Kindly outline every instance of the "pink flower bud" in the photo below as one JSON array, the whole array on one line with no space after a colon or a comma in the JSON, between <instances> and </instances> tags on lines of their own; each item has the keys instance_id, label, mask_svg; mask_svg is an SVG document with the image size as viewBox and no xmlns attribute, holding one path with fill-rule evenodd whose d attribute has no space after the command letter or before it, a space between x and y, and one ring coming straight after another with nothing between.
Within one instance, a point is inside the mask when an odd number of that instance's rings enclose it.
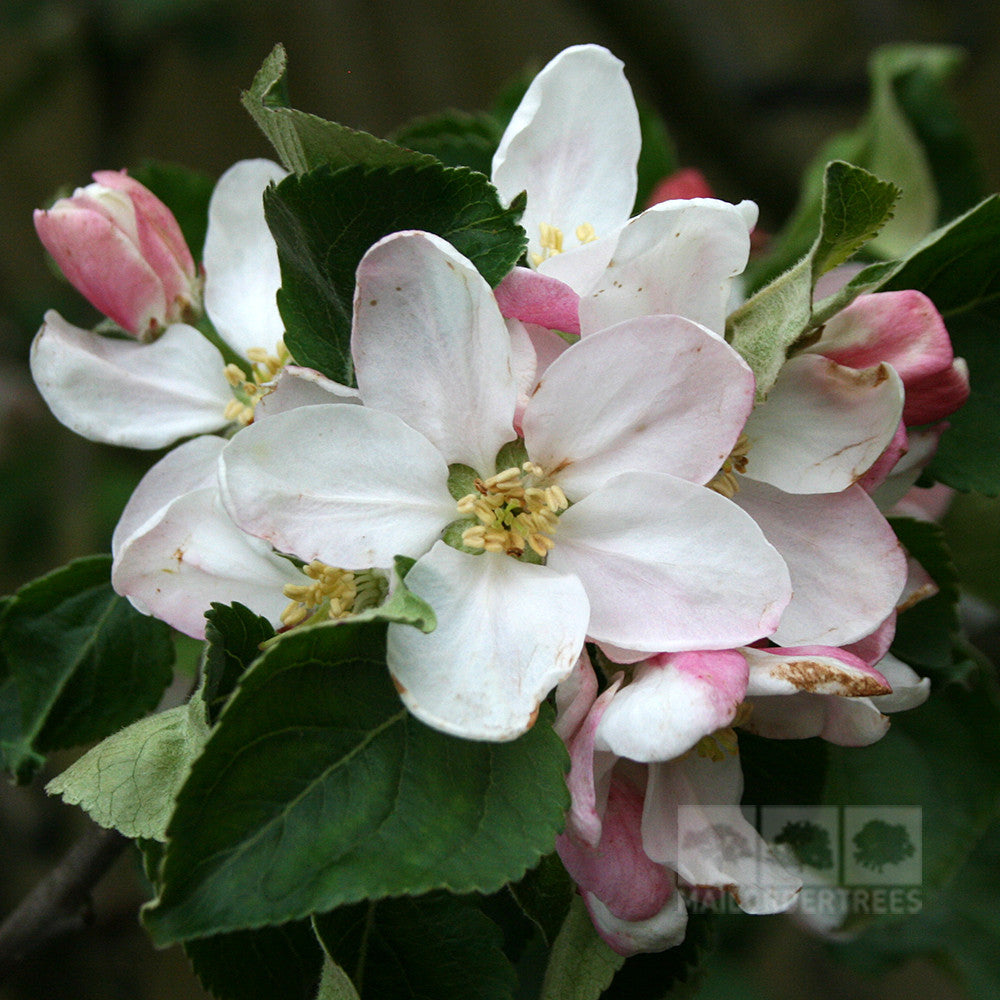
<instances>
[{"instance_id":1,"label":"pink flower bud","mask_svg":"<svg viewBox=\"0 0 1000 1000\"><path fill-rule=\"evenodd\" d=\"M33 217L38 235L69 281L101 312L139 339L147 339L171 323L188 320L201 311L200 281L190 252L173 214L155 195L124 172L100 171L93 174L95 183L76 190L71 198L60 199L48 211L36 210Z\"/></svg>"}]
</instances>

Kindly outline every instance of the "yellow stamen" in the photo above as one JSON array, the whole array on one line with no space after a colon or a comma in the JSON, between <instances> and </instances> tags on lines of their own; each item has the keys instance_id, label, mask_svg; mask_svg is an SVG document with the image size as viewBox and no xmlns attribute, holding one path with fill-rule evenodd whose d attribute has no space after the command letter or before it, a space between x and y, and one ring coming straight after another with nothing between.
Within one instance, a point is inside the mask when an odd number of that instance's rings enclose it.
<instances>
[{"instance_id":1,"label":"yellow stamen","mask_svg":"<svg viewBox=\"0 0 1000 1000\"><path fill-rule=\"evenodd\" d=\"M290 360L290 355L283 342L279 341L274 355L262 348L252 348L246 352L250 365L250 376L236 364L227 364L224 370L225 378L233 389L234 399L227 403L224 414L227 419L245 426L253 421L256 407L260 400L272 390L275 377Z\"/></svg>"},{"instance_id":2,"label":"yellow stamen","mask_svg":"<svg viewBox=\"0 0 1000 1000\"><path fill-rule=\"evenodd\" d=\"M739 490L739 481L736 474L741 474L745 472L748 464L748 454L750 443L746 435L741 433L731 453L726 459L716 476L707 484L708 488L720 494L728 499L732 499Z\"/></svg>"},{"instance_id":3,"label":"yellow stamen","mask_svg":"<svg viewBox=\"0 0 1000 1000\"><path fill-rule=\"evenodd\" d=\"M540 466L526 461L521 468L510 467L484 480L477 477L473 484L476 491L461 498L457 504L459 513L476 517L480 524L471 526L462 533L462 543L469 548L506 553L518 558L528 546L542 559L555 546L551 537L558 525L558 514L570 505L559 486L539 486L533 482L545 476Z\"/></svg>"},{"instance_id":4,"label":"yellow stamen","mask_svg":"<svg viewBox=\"0 0 1000 1000\"><path fill-rule=\"evenodd\" d=\"M542 252L532 252L531 257L532 264L536 267L551 257L564 252L564 236L561 229L548 223L539 223L540 236L539 243ZM595 241L598 237L592 224L586 222L576 227L575 232L576 238L581 245Z\"/></svg>"},{"instance_id":5,"label":"yellow stamen","mask_svg":"<svg viewBox=\"0 0 1000 1000\"><path fill-rule=\"evenodd\" d=\"M328 618L336 620L379 603L385 592L385 581L382 574L374 570L350 571L328 565L315 559L301 570L312 582L300 584L285 584L283 594L291 600L281 615L281 621L287 626L297 625L312 615L324 605L328 605Z\"/></svg>"}]
</instances>

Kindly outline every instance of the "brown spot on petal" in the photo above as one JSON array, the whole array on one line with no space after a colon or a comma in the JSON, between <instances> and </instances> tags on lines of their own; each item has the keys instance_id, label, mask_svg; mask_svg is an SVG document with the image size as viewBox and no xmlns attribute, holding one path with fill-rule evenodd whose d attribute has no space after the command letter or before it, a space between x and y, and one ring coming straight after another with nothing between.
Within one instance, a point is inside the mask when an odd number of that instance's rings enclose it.
<instances>
[{"instance_id":1,"label":"brown spot on petal","mask_svg":"<svg viewBox=\"0 0 1000 1000\"><path fill-rule=\"evenodd\" d=\"M778 676L790 682L802 692L816 692L833 684L837 686L837 693L849 697L864 697L888 693L887 689L877 678L867 675L839 673L822 663L809 660L796 660L784 663Z\"/></svg>"},{"instance_id":2,"label":"brown spot on petal","mask_svg":"<svg viewBox=\"0 0 1000 1000\"><path fill-rule=\"evenodd\" d=\"M539 706L536 706L529 718L527 729L531 729L535 724L537 720L539 712Z\"/></svg>"},{"instance_id":3,"label":"brown spot on petal","mask_svg":"<svg viewBox=\"0 0 1000 1000\"><path fill-rule=\"evenodd\" d=\"M390 674L393 684L396 689L398 693L401 697L405 695L407 691L404 685L402 685L394 675Z\"/></svg>"}]
</instances>

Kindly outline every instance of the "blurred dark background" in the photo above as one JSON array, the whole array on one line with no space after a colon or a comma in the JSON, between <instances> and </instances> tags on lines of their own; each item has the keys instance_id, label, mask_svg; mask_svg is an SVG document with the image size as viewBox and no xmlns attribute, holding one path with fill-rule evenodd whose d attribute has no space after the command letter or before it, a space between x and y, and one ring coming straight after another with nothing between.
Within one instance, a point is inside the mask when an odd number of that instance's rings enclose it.
<instances>
[{"instance_id":1,"label":"blurred dark background","mask_svg":"<svg viewBox=\"0 0 1000 1000\"><path fill-rule=\"evenodd\" d=\"M850 0L821 4L784 0L629 0L628 4L592 0L304 0L293 5L242 0L0 0L0 365L0 594L77 555L106 550L115 521L134 484L155 457L93 446L59 427L33 389L27 367L28 347L47 307L84 326L97 317L48 267L31 222L32 209L48 204L59 189L84 185L94 169L134 166L147 157L178 162L216 176L237 159L272 153L238 100L274 43L285 43L293 106L382 135L415 116L453 107L471 111L489 106L505 82L532 63L537 69L566 45L588 41L604 43L623 59L634 90L661 113L677 145L680 163L701 168L722 198L757 200L765 229L776 231L795 204L800 171L828 136L858 123L867 99L866 61L874 47L892 41L946 43L964 48L966 60L952 93L976 140L990 190L1000 189L1000 139L994 107L1000 84L1000 6L990 0ZM180 951L155 952L137 927L136 908L142 889L135 861L125 856L96 896L94 926L80 934L58 938L0 990L0 1000L190 998L203 996ZM706 985L705 997L850 998L960 995L927 963L912 963L878 982L861 979L829 960L822 945L781 919L757 920L743 965L723 953ZM44 778L27 789L0 788L0 918L45 873L86 824L81 813L43 797ZM960 563L978 596L1000 604L995 568L1000 550L1000 526L993 501L962 499L947 519Z\"/></svg>"}]
</instances>

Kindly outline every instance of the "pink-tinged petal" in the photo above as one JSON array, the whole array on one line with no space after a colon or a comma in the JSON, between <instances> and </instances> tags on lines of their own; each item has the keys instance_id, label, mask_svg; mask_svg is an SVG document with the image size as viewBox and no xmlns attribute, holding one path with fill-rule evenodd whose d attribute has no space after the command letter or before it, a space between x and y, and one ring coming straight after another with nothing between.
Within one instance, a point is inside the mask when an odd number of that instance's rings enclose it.
<instances>
[{"instance_id":1,"label":"pink-tinged petal","mask_svg":"<svg viewBox=\"0 0 1000 1000\"><path fill-rule=\"evenodd\" d=\"M879 626L868 635L843 647L845 651L851 653L869 665L875 665L886 655L892 643L895 633L897 614L894 609Z\"/></svg>"},{"instance_id":2,"label":"pink-tinged petal","mask_svg":"<svg viewBox=\"0 0 1000 1000\"><path fill-rule=\"evenodd\" d=\"M628 921L615 917L595 894L585 893L583 898L596 930L607 944L619 954L628 956L640 953L659 952L681 944L685 936L688 916L686 906L680 893L674 892L656 915L641 921Z\"/></svg>"},{"instance_id":3,"label":"pink-tinged petal","mask_svg":"<svg viewBox=\"0 0 1000 1000\"><path fill-rule=\"evenodd\" d=\"M602 819L610 786L612 772L618 759L613 753L595 750L596 729L619 688L623 677L620 673L592 704L585 719L568 745L571 764L567 785L571 795L571 806L566 818L566 832L583 844L591 848L597 848L602 834Z\"/></svg>"},{"instance_id":4,"label":"pink-tinged petal","mask_svg":"<svg viewBox=\"0 0 1000 1000\"><path fill-rule=\"evenodd\" d=\"M643 850L641 832L643 801L641 792L619 778L612 778L604 813L602 833L599 843L593 847L580 843L568 834L561 835L556 842L558 853L568 873L581 890L599 898L611 914L621 920L636 921L650 919L660 912L668 899L677 892L674 873L649 859Z\"/></svg>"},{"instance_id":5,"label":"pink-tinged petal","mask_svg":"<svg viewBox=\"0 0 1000 1000\"><path fill-rule=\"evenodd\" d=\"M184 437L220 430L230 422L223 413L233 394L223 374L224 362L217 349L193 328L179 324L169 327L156 342L145 344L103 337L71 325L50 309L31 347L31 371L37 387L56 418L79 435L103 443L146 449L162 448Z\"/></svg>"},{"instance_id":6,"label":"pink-tinged petal","mask_svg":"<svg viewBox=\"0 0 1000 1000\"><path fill-rule=\"evenodd\" d=\"M896 610L900 613L928 598L932 597L939 592L938 586L930 575L921 564L911 557L907 558L907 578L903 591L898 600Z\"/></svg>"},{"instance_id":7,"label":"pink-tinged petal","mask_svg":"<svg viewBox=\"0 0 1000 1000\"><path fill-rule=\"evenodd\" d=\"M271 184L281 181L288 173L270 160L256 159L237 162L224 173L217 183L210 200L208 226L204 250L205 287L204 294L206 311L222 338L244 357L254 348L272 351L285 332L275 298L281 279L276 245L266 224L263 206L263 192Z\"/></svg>"},{"instance_id":8,"label":"pink-tinged petal","mask_svg":"<svg viewBox=\"0 0 1000 1000\"><path fill-rule=\"evenodd\" d=\"M859 368L887 361L897 370L906 388L906 405L903 418L907 426L940 420L963 404L969 392L967 368L954 360L950 338L941 316L927 296L915 289L862 295L826 323L821 340L809 349L846 365Z\"/></svg>"},{"instance_id":9,"label":"pink-tinged petal","mask_svg":"<svg viewBox=\"0 0 1000 1000\"><path fill-rule=\"evenodd\" d=\"M522 191L528 191L527 207L521 221L529 237L529 255L544 253L539 241L541 224L557 227L564 235L566 251L575 252L577 228L589 223L600 238L623 223L631 212L637 188L636 166L641 145L639 119L630 87L624 76L622 63L604 48L594 45L578 45L563 50L535 77L511 119L493 159L492 178L502 198L508 203Z\"/></svg>"},{"instance_id":10,"label":"pink-tinged petal","mask_svg":"<svg viewBox=\"0 0 1000 1000\"><path fill-rule=\"evenodd\" d=\"M895 434L883 452L869 468L867 472L856 481L870 496L885 482L907 452L909 445L908 436L905 423L901 420Z\"/></svg>"},{"instance_id":11,"label":"pink-tinged petal","mask_svg":"<svg viewBox=\"0 0 1000 1000\"><path fill-rule=\"evenodd\" d=\"M699 198L714 198L714 192L707 180L701 172L692 168L682 168L658 182L654 187L647 202L647 208L665 201L676 200L683 200Z\"/></svg>"},{"instance_id":12,"label":"pink-tinged petal","mask_svg":"<svg viewBox=\"0 0 1000 1000\"><path fill-rule=\"evenodd\" d=\"M135 209L137 233L144 257L164 279L165 290L170 300L190 290L190 284L197 277L195 263L176 218L166 205L147 188L123 171L96 171L92 177L98 184L127 193ZM169 283L171 276L176 284Z\"/></svg>"},{"instance_id":13,"label":"pink-tinged petal","mask_svg":"<svg viewBox=\"0 0 1000 1000\"><path fill-rule=\"evenodd\" d=\"M514 739L533 725L542 698L571 671L583 647L588 611L586 595L576 579L558 574L548 567L524 563L502 554L468 555L440 542L414 565L406 577L406 587L429 603L437 615L438 627L428 635L406 625L389 625L386 658L402 700L416 717L436 729L469 739L502 741Z\"/></svg>"},{"instance_id":14,"label":"pink-tinged petal","mask_svg":"<svg viewBox=\"0 0 1000 1000\"><path fill-rule=\"evenodd\" d=\"M617 664L632 664L648 658L650 651L645 651L625 649L604 641L593 640L592 636L587 638L594 641L608 659Z\"/></svg>"},{"instance_id":15,"label":"pink-tinged petal","mask_svg":"<svg viewBox=\"0 0 1000 1000\"><path fill-rule=\"evenodd\" d=\"M852 653L836 647L815 646L795 648L745 648L742 652L749 667L748 696L794 694L798 692L855 697L888 694L891 690L890 684L880 672Z\"/></svg>"},{"instance_id":16,"label":"pink-tinged petal","mask_svg":"<svg viewBox=\"0 0 1000 1000\"><path fill-rule=\"evenodd\" d=\"M906 664L891 655L886 654L877 665L892 685L892 693L872 698L871 702L881 712L893 712L907 710L920 706L926 701L930 693L930 679L926 677L922 678Z\"/></svg>"},{"instance_id":17,"label":"pink-tinged petal","mask_svg":"<svg viewBox=\"0 0 1000 1000\"><path fill-rule=\"evenodd\" d=\"M272 390L263 395L255 411L255 419L273 415L303 406L336 403L361 404L360 395L356 389L336 382L312 369L293 365L286 365L277 376Z\"/></svg>"},{"instance_id":18,"label":"pink-tinged petal","mask_svg":"<svg viewBox=\"0 0 1000 1000\"><path fill-rule=\"evenodd\" d=\"M509 334L488 284L468 260L437 235L406 231L383 238L366 253L357 270L352 347L358 387L365 405L395 414L433 443L449 463L465 463L485 475L493 475L495 457L501 446L514 438L513 423L517 394Z\"/></svg>"},{"instance_id":19,"label":"pink-tinged petal","mask_svg":"<svg viewBox=\"0 0 1000 1000\"><path fill-rule=\"evenodd\" d=\"M862 477L888 446L899 426L903 402L903 383L889 365L881 365L861 371L844 367L820 356L806 354L786 362L766 400L755 408L744 429L749 442L746 475L792 493L831 493L843 490Z\"/></svg>"},{"instance_id":20,"label":"pink-tinged petal","mask_svg":"<svg viewBox=\"0 0 1000 1000\"><path fill-rule=\"evenodd\" d=\"M711 887L727 890L745 912L759 914L781 912L792 906L802 881L776 858L738 808L743 785L738 755L726 754L722 760L714 760L692 753L678 761L650 765L642 827L644 847L650 858L675 869L679 876L696 888Z\"/></svg>"},{"instance_id":21,"label":"pink-tinged petal","mask_svg":"<svg viewBox=\"0 0 1000 1000\"><path fill-rule=\"evenodd\" d=\"M34 222L38 236L69 282L97 309L135 337L147 337L166 324L168 307L162 283L153 268L142 256L132 234L113 221L96 206L85 204L78 191L74 199L59 201L47 212L35 211ZM123 202L122 213L131 212L131 204L125 195L117 195ZM107 192L112 198L117 192ZM131 222L134 231L134 212Z\"/></svg>"},{"instance_id":22,"label":"pink-tinged petal","mask_svg":"<svg viewBox=\"0 0 1000 1000\"><path fill-rule=\"evenodd\" d=\"M555 693L556 718L552 728L567 745L574 736L589 712L598 694L597 678L585 648L572 671L557 687Z\"/></svg>"},{"instance_id":23,"label":"pink-tinged petal","mask_svg":"<svg viewBox=\"0 0 1000 1000\"><path fill-rule=\"evenodd\" d=\"M579 309L581 332L585 335L632 317L660 314L679 314L721 334L730 302L732 279L744 271L750 251L749 228L745 207L709 199L660 203L630 221L619 233L612 257L600 279L582 296Z\"/></svg>"},{"instance_id":24,"label":"pink-tinged petal","mask_svg":"<svg viewBox=\"0 0 1000 1000\"><path fill-rule=\"evenodd\" d=\"M276 624L289 600L283 594L284 584L301 582L302 576L292 563L274 554L266 544L245 534L234 525L218 501L218 490L213 486L179 496L123 543L112 568L112 584L117 592L127 597L138 607L194 638L204 638L204 615L213 601L229 604L237 601Z\"/></svg>"},{"instance_id":25,"label":"pink-tinged petal","mask_svg":"<svg viewBox=\"0 0 1000 1000\"><path fill-rule=\"evenodd\" d=\"M588 635L620 647L651 652L733 648L753 641L774 630L792 592L784 563L753 522L733 504L712 491L671 477L648 472L619 476L563 513L547 560L550 567L580 577L592 605Z\"/></svg>"},{"instance_id":26,"label":"pink-tinged petal","mask_svg":"<svg viewBox=\"0 0 1000 1000\"><path fill-rule=\"evenodd\" d=\"M527 407L523 419L525 444L532 460L554 475L570 499L579 499L621 473L637 471L664 473L700 484L710 481L730 453L753 403L754 381L749 368L733 349L703 328L679 316L645 316L625 322L580 340L550 364Z\"/></svg>"},{"instance_id":27,"label":"pink-tinged petal","mask_svg":"<svg viewBox=\"0 0 1000 1000\"><path fill-rule=\"evenodd\" d=\"M527 268L515 267L494 290L495 298L503 316L550 329L572 334L579 334L579 296L571 287L555 278Z\"/></svg>"},{"instance_id":28,"label":"pink-tinged petal","mask_svg":"<svg viewBox=\"0 0 1000 1000\"><path fill-rule=\"evenodd\" d=\"M516 434L520 437L524 411L536 381L537 357L533 343L524 323L516 319L507 319L505 323L510 337L511 355L511 365L517 387L517 397L513 425Z\"/></svg>"},{"instance_id":29,"label":"pink-tinged petal","mask_svg":"<svg viewBox=\"0 0 1000 1000\"><path fill-rule=\"evenodd\" d=\"M837 745L853 747L868 746L879 740L888 730L889 720L873 703L873 699L799 693L794 695L754 697L751 701L751 712L741 727L752 733L770 739L802 739L818 737Z\"/></svg>"},{"instance_id":30,"label":"pink-tinged petal","mask_svg":"<svg viewBox=\"0 0 1000 1000\"><path fill-rule=\"evenodd\" d=\"M143 530L147 522L159 520L168 505L183 494L216 486L218 457L226 443L221 437L203 435L186 442L175 448L149 469L133 492L123 511L112 537L112 554L117 559L123 546L135 532Z\"/></svg>"},{"instance_id":31,"label":"pink-tinged petal","mask_svg":"<svg viewBox=\"0 0 1000 1000\"><path fill-rule=\"evenodd\" d=\"M928 514L910 509L903 509L897 505L916 492L913 488L923 470L935 455L942 434L947 426L945 422L931 427L921 429L907 428L907 451L897 462L886 479L871 494L879 509L899 515L921 517L928 520Z\"/></svg>"},{"instance_id":32,"label":"pink-tinged petal","mask_svg":"<svg viewBox=\"0 0 1000 1000\"><path fill-rule=\"evenodd\" d=\"M791 575L793 597L771 639L783 646L843 646L871 633L893 611L906 579L906 559L894 533L871 499L857 485L835 494L791 494L744 477L734 501L751 515L786 562Z\"/></svg>"},{"instance_id":33,"label":"pink-tinged petal","mask_svg":"<svg viewBox=\"0 0 1000 1000\"><path fill-rule=\"evenodd\" d=\"M745 695L748 675L747 660L736 650L720 650L663 654L651 658L638 666L633 681L622 689L604 714L597 732L597 746L629 759L644 762L669 760L686 752L705 736L729 725Z\"/></svg>"},{"instance_id":34,"label":"pink-tinged petal","mask_svg":"<svg viewBox=\"0 0 1000 1000\"><path fill-rule=\"evenodd\" d=\"M391 565L396 554L418 557L430 548L446 524L456 516L455 502L446 489L447 468L439 452L422 436L393 415L359 406L335 404L297 408L254 423L234 436L220 457L223 499L232 517L243 530L270 541L278 551L293 553L308 562L314 558L348 570Z\"/></svg>"}]
</instances>

